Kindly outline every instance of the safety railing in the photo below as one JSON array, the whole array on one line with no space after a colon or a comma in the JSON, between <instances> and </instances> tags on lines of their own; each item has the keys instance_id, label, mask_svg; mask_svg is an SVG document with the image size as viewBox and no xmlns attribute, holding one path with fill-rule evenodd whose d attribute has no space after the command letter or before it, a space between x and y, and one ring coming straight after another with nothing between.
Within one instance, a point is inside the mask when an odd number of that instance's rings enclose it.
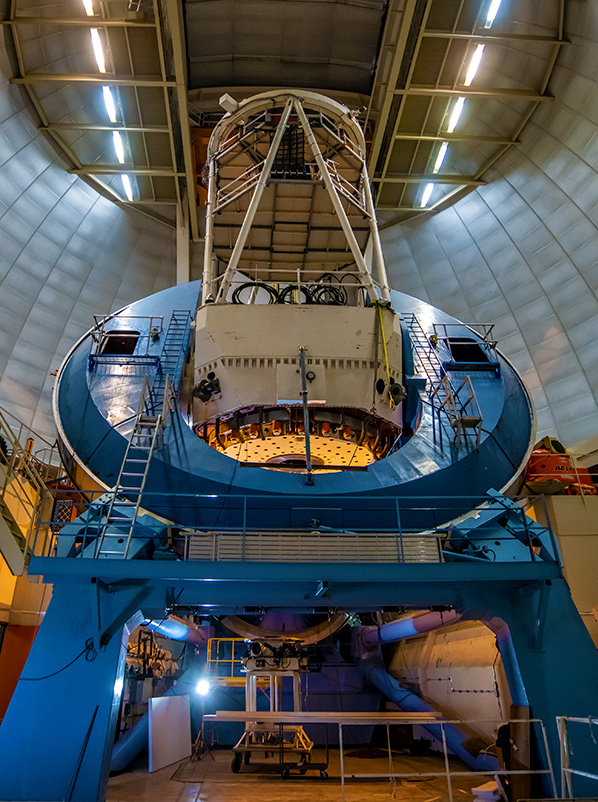
<instances>
[{"instance_id":1,"label":"safety railing","mask_svg":"<svg viewBox=\"0 0 598 802\"><path fill-rule=\"evenodd\" d=\"M496 780L500 778L509 778L515 776L548 777L555 798L557 793L553 767L544 724L541 719L510 719L500 724L526 724L533 725L540 755L546 768L507 769L503 766L490 770L475 770L463 768L455 770L451 765L447 743L446 728L451 726L459 728L468 728L491 725L498 727L499 723L493 719L479 719L477 720L441 720L433 726L438 730L442 746L443 770L436 770L426 765L426 771L417 772L396 770L394 765L399 761L392 753L390 736L390 725L386 723L388 758L388 770L384 772L368 773L345 773L345 765L343 735L343 724L339 721L339 744L342 799L345 802L345 783L349 780L386 779L393 780L407 780L433 776L446 778L448 796L449 802L453 802L453 778L461 777L474 778L492 777ZM504 799L504 788L500 794ZM537 766L542 765L538 761Z\"/></svg>"},{"instance_id":2,"label":"safety railing","mask_svg":"<svg viewBox=\"0 0 598 802\"><path fill-rule=\"evenodd\" d=\"M307 266L299 268L269 266L261 268L256 264L251 271L252 276L243 281L235 280L228 291L227 300L243 305L284 303L302 305L306 304L365 307L369 299L367 288L355 273L332 271L324 265L311 268ZM224 279L224 275L214 278L214 286L218 287ZM373 280L374 286L380 288L379 283ZM302 252L299 248L297 254Z\"/></svg>"},{"instance_id":3,"label":"safety railing","mask_svg":"<svg viewBox=\"0 0 598 802\"><path fill-rule=\"evenodd\" d=\"M561 794L563 798L573 799L576 795L573 790L573 777L578 777L595 781L595 795L598 799L598 733L598 717L594 718L589 716L584 718L578 717L557 716L556 720L559 737L560 751ZM573 733L570 724L582 725ZM576 763L576 767L572 767L572 760Z\"/></svg>"},{"instance_id":4,"label":"safety railing","mask_svg":"<svg viewBox=\"0 0 598 802\"><path fill-rule=\"evenodd\" d=\"M41 442L47 443L48 456L54 455L54 447L21 422L10 413L0 408L0 435L2 439L0 443L0 514L7 523L27 561L31 550L33 541L39 539L40 529L39 521L47 499L46 481L57 478L60 472L60 464L43 463L32 451L35 437ZM21 443L21 438L25 438L25 446ZM42 454L46 449L39 449Z\"/></svg>"},{"instance_id":5,"label":"safety railing","mask_svg":"<svg viewBox=\"0 0 598 802\"><path fill-rule=\"evenodd\" d=\"M89 370L94 370L96 364L100 362L120 365L132 364L136 362L149 362L159 365L160 359L159 354L150 354L150 348L158 339L162 333L164 327L163 316L150 316L120 315L116 318L112 315L102 316L94 315L95 325L90 334L90 351L88 359ZM110 350L110 337L112 337L124 342L131 341L130 348L125 349L125 353ZM139 325L136 321L142 321L140 328L144 331L131 330L119 328L128 325Z\"/></svg>"},{"instance_id":6,"label":"safety railing","mask_svg":"<svg viewBox=\"0 0 598 802\"><path fill-rule=\"evenodd\" d=\"M311 561L316 554L318 562L429 563L464 561L501 562L501 546L517 541L512 533L492 530L491 541L474 533L462 535L463 523L458 521L454 529L446 524L465 509L509 513L519 529L518 560L533 562L543 560L560 561L558 546L550 528L548 549L540 547L534 521L524 512L537 501L537 497L523 497L519 508L509 511L497 500L489 500L480 505L480 497L449 497L431 502L428 497L395 499L371 495L363 499L334 496L268 498L255 494L229 496L161 493L145 490L142 507L152 510L153 519L144 522L144 508L133 526L132 539L142 543L152 543L160 552L178 560L300 562ZM95 541L103 530L113 494L99 492L82 494L71 491L78 518L76 529L53 527L50 539L37 548L36 555L87 558L95 556ZM192 509L195 525L174 530L169 529L166 522L178 519L178 510L184 517ZM55 521L40 516L37 526L40 532L47 532ZM126 516L127 504L120 504L122 527L131 528ZM430 520L430 526L423 530L420 523L422 514ZM146 524L151 521L159 533L152 535ZM503 560L512 563L512 547ZM266 514L271 526L267 529L262 525ZM62 502L68 497L68 491L60 491ZM51 497L55 491L45 490L46 497ZM43 509L52 510L53 505L48 502ZM157 516L165 522L159 525Z\"/></svg>"},{"instance_id":7,"label":"safety railing","mask_svg":"<svg viewBox=\"0 0 598 802\"><path fill-rule=\"evenodd\" d=\"M61 462L57 444L49 441L6 409L0 406L0 435L4 439L6 446L0 445L0 461L6 462L10 458L12 449L11 444L15 440L19 445L18 451L21 457L34 467L41 478L45 480L54 479L61 470Z\"/></svg>"},{"instance_id":8,"label":"safety railing","mask_svg":"<svg viewBox=\"0 0 598 802\"><path fill-rule=\"evenodd\" d=\"M295 723L308 728L312 725L325 725L328 745L328 728L338 727L338 754L327 746L326 751L326 763L315 762L312 754L313 765L321 770L322 776L338 776L340 780L337 797L332 790L326 795L346 802L349 795L347 786L354 782L389 780L390 784L404 780L415 782L433 777L445 780L448 802L454 802L455 796L453 785L456 779L467 778L469 784L493 780L496 784L496 798L506 799L505 789L500 781L520 777L529 777L531 782L535 779L548 785L553 796L557 796L555 777L544 724L541 719L512 719L500 722L495 719L447 720L437 714L397 713L310 713L305 712L262 713L262 717L274 731L279 730L279 738L283 737L285 727L292 728ZM486 754L496 756L495 766L490 759L488 768L471 769L448 752L449 732L455 728L461 731L497 730L501 724L527 726L533 731L537 748L521 769L508 768L498 757L496 744L487 748ZM405 758L393 749L391 728L398 725L423 726L437 739L433 753L427 756L422 770L417 771L412 757ZM353 728L377 726L386 730L386 745L380 748L380 757L368 756L367 764L376 770L362 773L357 771L359 758L349 753L354 749L355 735L349 748L345 741L346 727ZM246 720L247 713L219 711L215 714L203 716L207 724ZM294 765L285 763L281 753L280 760L281 772L287 766L292 770L309 769L310 761ZM289 770L283 776L289 777Z\"/></svg>"},{"instance_id":9,"label":"safety railing","mask_svg":"<svg viewBox=\"0 0 598 802\"><path fill-rule=\"evenodd\" d=\"M206 672L212 678L240 678L245 679L245 675L240 672L243 664L242 657L247 650L246 638L209 638L207 644Z\"/></svg>"}]
</instances>

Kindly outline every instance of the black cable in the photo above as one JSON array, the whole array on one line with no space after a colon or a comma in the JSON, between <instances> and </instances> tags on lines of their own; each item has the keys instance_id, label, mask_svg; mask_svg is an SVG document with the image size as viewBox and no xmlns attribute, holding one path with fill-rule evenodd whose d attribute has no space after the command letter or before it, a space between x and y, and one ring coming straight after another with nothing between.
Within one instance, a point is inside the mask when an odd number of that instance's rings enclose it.
<instances>
[{"instance_id":1,"label":"black cable","mask_svg":"<svg viewBox=\"0 0 598 802\"><path fill-rule=\"evenodd\" d=\"M313 302L318 304L342 306L347 304L347 294L344 288L339 283L339 286L327 285L317 285L312 291L312 296Z\"/></svg>"},{"instance_id":2,"label":"black cable","mask_svg":"<svg viewBox=\"0 0 598 802\"><path fill-rule=\"evenodd\" d=\"M64 671L72 665L85 654L86 661L91 662L97 658L97 652L94 646L93 639L91 637L86 640L84 649L72 660L67 664L61 668L47 675L39 677L21 677L20 681L41 681L52 677Z\"/></svg>"},{"instance_id":3,"label":"black cable","mask_svg":"<svg viewBox=\"0 0 598 802\"><path fill-rule=\"evenodd\" d=\"M256 288L263 289L269 294L269 304L274 304L280 302L278 294L275 289L265 282L246 282L236 287L232 295L232 304L246 304L240 297L243 290Z\"/></svg>"},{"instance_id":4,"label":"black cable","mask_svg":"<svg viewBox=\"0 0 598 802\"><path fill-rule=\"evenodd\" d=\"M313 302L311 293L308 287L304 285L290 284L281 291L278 295L278 303L285 304L294 302L291 297L293 292L298 291L303 293L304 299L302 303L309 304Z\"/></svg>"}]
</instances>

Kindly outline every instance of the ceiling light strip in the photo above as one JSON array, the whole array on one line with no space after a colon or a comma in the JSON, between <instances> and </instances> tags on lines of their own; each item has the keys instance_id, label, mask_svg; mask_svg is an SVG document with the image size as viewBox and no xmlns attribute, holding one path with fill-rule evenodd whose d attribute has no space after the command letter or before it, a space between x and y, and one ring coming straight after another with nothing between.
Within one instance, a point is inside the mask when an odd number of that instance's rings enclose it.
<instances>
[{"instance_id":1,"label":"ceiling light strip","mask_svg":"<svg viewBox=\"0 0 598 802\"><path fill-rule=\"evenodd\" d=\"M478 44L475 49L468 68L464 82L464 86L470 86L478 70L483 54L485 47L483 44Z\"/></svg>"},{"instance_id":2,"label":"ceiling light strip","mask_svg":"<svg viewBox=\"0 0 598 802\"><path fill-rule=\"evenodd\" d=\"M100 73L106 73L106 63L99 31L97 28L91 28L90 31L92 45L98 69Z\"/></svg>"},{"instance_id":3,"label":"ceiling light strip","mask_svg":"<svg viewBox=\"0 0 598 802\"><path fill-rule=\"evenodd\" d=\"M449 119L449 122L447 128L447 133L453 133L461 115L464 105L465 97L460 95L455 103Z\"/></svg>"},{"instance_id":4,"label":"ceiling light strip","mask_svg":"<svg viewBox=\"0 0 598 802\"><path fill-rule=\"evenodd\" d=\"M425 186L420 203L420 208L424 208L427 204L430 199L432 192L434 188L434 183L429 183Z\"/></svg>"},{"instance_id":5,"label":"ceiling light strip","mask_svg":"<svg viewBox=\"0 0 598 802\"><path fill-rule=\"evenodd\" d=\"M501 4L502 0L491 0L486 19L484 27L489 28L491 27L495 19Z\"/></svg>"}]
</instances>

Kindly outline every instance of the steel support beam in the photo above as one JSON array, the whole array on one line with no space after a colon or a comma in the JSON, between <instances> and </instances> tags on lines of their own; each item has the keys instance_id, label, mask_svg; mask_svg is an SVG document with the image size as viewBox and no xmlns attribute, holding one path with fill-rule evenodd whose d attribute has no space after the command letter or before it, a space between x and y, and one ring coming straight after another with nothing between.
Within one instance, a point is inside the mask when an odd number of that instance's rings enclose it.
<instances>
[{"instance_id":1,"label":"steel support beam","mask_svg":"<svg viewBox=\"0 0 598 802\"><path fill-rule=\"evenodd\" d=\"M189 206L187 200L187 192L185 192L181 203L177 204L176 219L176 284L188 283L190 280L190 265Z\"/></svg>"},{"instance_id":2,"label":"steel support beam","mask_svg":"<svg viewBox=\"0 0 598 802\"><path fill-rule=\"evenodd\" d=\"M129 168L119 165L107 165L103 166L91 165L82 165L81 169L74 169L67 171L71 174L78 175L87 175L91 176L98 175L116 175L125 174L147 176L174 177L181 177L186 174L177 172L170 168Z\"/></svg>"},{"instance_id":3,"label":"steel support beam","mask_svg":"<svg viewBox=\"0 0 598 802\"><path fill-rule=\"evenodd\" d=\"M439 174L419 174L421 175L408 174L404 175L393 175L377 178L373 178L372 181L379 184L388 183L398 184L403 183L420 183L427 182L439 184L484 186L487 182L477 179L471 176L467 176Z\"/></svg>"},{"instance_id":4,"label":"steel support beam","mask_svg":"<svg viewBox=\"0 0 598 802\"><path fill-rule=\"evenodd\" d=\"M289 99L282 114L270 146L269 152L263 164L262 170L251 199L240 231L224 275L215 302L225 302L235 272L239 262L262 196L267 184L271 170L286 128L287 122L293 108L293 101ZM213 217L215 210L213 206L209 209L209 214ZM210 254L206 251L206 262L210 261ZM206 249L208 238L206 234ZM210 169L214 163L213 158ZM213 185L214 181L209 184Z\"/></svg>"},{"instance_id":5,"label":"steel support beam","mask_svg":"<svg viewBox=\"0 0 598 802\"><path fill-rule=\"evenodd\" d=\"M509 145L521 144L518 139L501 138L488 136L464 135L456 135L448 134L434 136L430 135L408 134L395 134L395 141L449 142L447 143L457 142L479 144L486 144Z\"/></svg>"},{"instance_id":6,"label":"steel support beam","mask_svg":"<svg viewBox=\"0 0 598 802\"><path fill-rule=\"evenodd\" d=\"M193 240L199 240L199 235L195 189L195 174L190 135L188 109L187 60L185 49L185 38L182 17L182 6L180 0L165 0L165 7L169 30L171 35L172 55L174 67L176 96L183 153L184 173L186 180L189 211L190 230Z\"/></svg>"},{"instance_id":7,"label":"steel support beam","mask_svg":"<svg viewBox=\"0 0 598 802\"><path fill-rule=\"evenodd\" d=\"M43 16L38 17L32 16L16 16L7 20L0 20L0 24L13 26L24 24L44 26L45 25L57 25L74 26L94 28L101 27L126 27L149 28L156 28L155 22L144 22L131 20L105 19L97 15L78 18L67 18Z\"/></svg>"},{"instance_id":8,"label":"steel support beam","mask_svg":"<svg viewBox=\"0 0 598 802\"><path fill-rule=\"evenodd\" d=\"M453 32L449 31L430 30L426 30L421 34L425 38L447 39L460 40L467 40L477 42L500 42L504 41L508 42L537 43L554 45L569 44L569 42L549 36L518 34L498 34L494 33L482 34Z\"/></svg>"},{"instance_id":9,"label":"steel support beam","mask_svg":"<svg viewBox=\"0 0 598 802\"><path fill-rule=\"evenodd\" d=\"M548 101L553 101L555 97L544 94L539 94L533 90L526 90L502 88L473 89L470 87L464 87L452 89L424 87L412 87L405 89L398 89L394 90L394 94L402 96L425 96L432 97L475 96L502 97L519 99L531 102Z\"/></svg>"},{"instance_id":10,"label":"steel support beam","mask_svg":"<svg viewBox=\"0 0 598 802\"><path fill-rule=\"evenodd\" d=\"M380 112L378 116L369 155L369 175L373 175L378 161L392 106L394 95L394 91L397 82L406 44L411 28L413 18L417 4L417 0L407 0L402 15L399 32L394 45L389 75L386 84L384 98ZM371 104L365 123L370 119L372 109ZM384 36L391 34L388 29ZM391 46L384 43L382 48ZM389 24L391 17L391 13L389 13ZM374 93L373 89L372 98Z\"/></svg>"},{"instance_id":11,"label":"steel support beam","mask_svg":"<svg viewBox=\"0 0 598 802\"><path fill-rule=\"evenodd\" d=\"M352 229L338 193L331 176L328 167L320 149L306 114L301 103L297 103L295 108L306 137L307 145L311 151L320 172L338 218L352 253L359 274L372 301L379 298L379 294L373 282L372 277L365 262L362 252ZM385 273L380 277L385 280Z\"/></svg>"},{"instance_id":12,"label":"steel support beam","mask_svg":"<svg viewBox=\"0 0 598 802\"><path fill-rule=\"evenodd\" d=\"M125 132L154 133L161 133L168 134L170 129L166 126L139 126L121 125L117 123L110 125L102 125L67 123L49 123L51 124L39 126L39 130L48 132L59 131L105 131L110 132L114 131Z\"/></svg>"},{"instance_id":13,"label":"steel support beam","mask_svg":"<svg viewBox=\"0 0 598 802\"><path fill-rule=\"evenodd\" d=\"M30 85L38 83L89 83L105 85L148 87L176 87L176 82L153 77L118 77L105 73L91 74L61 73L57 74L47 73L30 73L21 77L9 79L11 83L21 85Z\"/></svg>"}]
</instances>

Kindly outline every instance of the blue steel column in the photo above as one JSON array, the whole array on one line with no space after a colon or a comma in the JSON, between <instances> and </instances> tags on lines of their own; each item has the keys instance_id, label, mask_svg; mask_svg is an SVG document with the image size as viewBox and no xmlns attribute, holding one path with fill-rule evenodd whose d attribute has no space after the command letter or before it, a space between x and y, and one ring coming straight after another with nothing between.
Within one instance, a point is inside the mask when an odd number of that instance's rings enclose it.
<instances>
[{"instance_id":1,"label":"blue steel column","mask_svg":"<svg viewBox=\"0 0 598 802\"><path fill-rule=\"evenodd\" d=\"M0 800L78 800L88 802L104 798L123 682L128 633L142 621L139 606L145 591L130 586L110 592L91 582L86 585L57 584L44 621L34 643L0 730Z\"/></svg>"},{"instance_id":2,"label":"blue steel column","mask_svg":"<svg viewBox=\"0 0 598 802\"><path fill-rule=\"evenodd\" d=\"M598 717L598 652L573 602L569 588L563 577L528 584L507 594L480 592L477 601L484 595L489 608L508 625L520 675L532 716L544 722L554 771L558 783L559 743L555 718L560 715L586 717L590 715ZM587 743L581 739L570 743L577 765L591 765L592 757ZM575 795L581 797L595 796L595 781L577 777L573 780ZM546 768L540 734L537 730L538 750ZM514 683L513 698L517 692L517 678L508 676L509 684ZM470 604L464 603L469 609L468 618L477 605L473 599ZM552 796L552 790L545 780L544 791L548 796Z\"/></svg>"}]
</instances>

